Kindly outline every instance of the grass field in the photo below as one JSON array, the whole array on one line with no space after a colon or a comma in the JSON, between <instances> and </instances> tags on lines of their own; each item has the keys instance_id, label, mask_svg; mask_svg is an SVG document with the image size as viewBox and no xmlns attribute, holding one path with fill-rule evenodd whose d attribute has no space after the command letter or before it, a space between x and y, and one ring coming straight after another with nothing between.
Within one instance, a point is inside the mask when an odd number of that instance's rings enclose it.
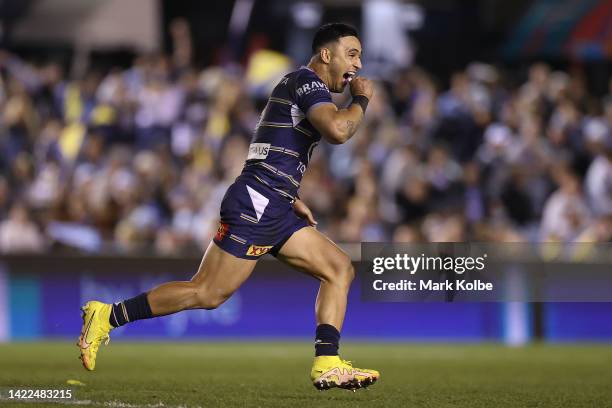
<instances>
[{"instance_id":1,"label":"grass field","mask_svg":"<svg viewBox=\"0 0 612 408\"><path fill-rule=\"evenodd\" d=\"M612 348L600 345L584 346L562 346L538 345L521 348L508 348L497 345L421 345L389 343L368 345L356 343L342 345L343 356L355 360L357 366L376 368L381 371L381 381L368 389L355 392L335 389L319 393L309 382L312 344L303 343L138 343L116 342L102 348L96 372L87 372L80 366L77 349L71 343L24 343L0 345L0 406L23 406L7 400L7 389L12 387L43 388L74 388L75 399L63 403L91 407L234 407L436 407L539 407L612 407ZM65 385L68 378L85 382L85 386L75 388ZM61 406L57 403L28 403L27 406Z\"/></svg>"}]
</instances>

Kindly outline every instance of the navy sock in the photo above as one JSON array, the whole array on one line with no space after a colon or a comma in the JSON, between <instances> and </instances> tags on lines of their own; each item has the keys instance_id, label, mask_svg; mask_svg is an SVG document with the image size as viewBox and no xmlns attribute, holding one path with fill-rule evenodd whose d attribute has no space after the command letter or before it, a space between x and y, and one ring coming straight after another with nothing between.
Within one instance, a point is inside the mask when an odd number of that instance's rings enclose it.
<instances>
[{"instance_id":1,"label":"navy sock","mask_svg":"<svg viewBox=\"0 0 612 408\"><path fill-rule=\"evenodd\" d=\"M143 293L137 296L112 305L112 311L109 320L110 324L115 327L123 326L127 323L135 321L154 317L147 299L147 293Z\"/></svg>"},{"instance_id":2,"label":"navy sock","mask_svg":"<svg viewBox=\"0 0 612 408\"><path fill-rule=\"evenodd\" d=\"M333 326L328 324L321 324L316 327L315 350L315 356L337 356L338 354L340 335L339 331Z\"/></svg>"}]
</instances>

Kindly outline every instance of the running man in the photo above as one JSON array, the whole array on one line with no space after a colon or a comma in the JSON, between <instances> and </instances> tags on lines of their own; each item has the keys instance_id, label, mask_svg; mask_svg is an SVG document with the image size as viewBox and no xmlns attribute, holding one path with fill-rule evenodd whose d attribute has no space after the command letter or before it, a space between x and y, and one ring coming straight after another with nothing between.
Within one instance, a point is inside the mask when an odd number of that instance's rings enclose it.
<instances>
[{"instance_id":1,"label":"running man","mask_svg":"<svg viewBox=\"0 0 612 408\"><path fill-rule=\"evenodd\" d=\"M342 144L354 135L363 119L373 88L369 80L355 74L362 68L361 59L362 48L357 31L352 27L338 22L322 26L315 34L312 45L313 55L308 65L286 75L274 89L257 125L242 173L228 189L221 204L219 229L206 250L198 270L190 281L168 282L135 297L111 305L91 300L82 307L83 327L78 343L83 365L88 370L94 370L97 352L102 341L108 341L112 329L138 320L167 315L190 309L215 309L230 297L250 275L261 255L270 253L286 264L314 276L321 281L315 307L316 317L315 354L311 375L314 386L321 390L336 387L353 390L371 385L380 377L378 371L356 368L338 356L339 341L347 304L347 295L354 276L354 269L347 254L314 227L316 223L310 210L298 197L298 189L312 153L321 138L333 144ZM348 84L352 95L352 103L345 109L338 109L332 101L330 92L341 93Z\"/></svg>"}]
</instances>

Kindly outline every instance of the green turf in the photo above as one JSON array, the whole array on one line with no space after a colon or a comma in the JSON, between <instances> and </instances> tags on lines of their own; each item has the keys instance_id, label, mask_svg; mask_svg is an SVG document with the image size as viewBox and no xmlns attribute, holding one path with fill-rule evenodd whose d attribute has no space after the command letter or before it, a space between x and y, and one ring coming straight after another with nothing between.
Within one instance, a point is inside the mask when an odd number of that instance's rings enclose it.
<instances>
[{"instance_id":1,"label":"green turf","mask_svg":"<svg viewBox=\"0 0 612 408\"><path fill-rule=\"evenodd\" d=\"M455 407L564 407L612 407L612 348L600 345L584 346L564 346L538 345L521 348L508 348L497 345L344 344L342 348L343 355L357 362L359 366L380 369L382 380L370 388L355 393L338 389L322 392L316 391L309 381L312 345L304 343L130 343L117 341L101 349L96 372L85 372L81 367L76 347L68 343L28 343L0 345L0 392L5 399L7 387L50 388L65 388L67 379L77 379L87 384L75 390L76 398L84 406L129 407L218 407L222 406L255 407ZM2 398L0 406L17 406ZM62 406L57 404L44 403L27 406Z\"/></svg>"}]
</instances>

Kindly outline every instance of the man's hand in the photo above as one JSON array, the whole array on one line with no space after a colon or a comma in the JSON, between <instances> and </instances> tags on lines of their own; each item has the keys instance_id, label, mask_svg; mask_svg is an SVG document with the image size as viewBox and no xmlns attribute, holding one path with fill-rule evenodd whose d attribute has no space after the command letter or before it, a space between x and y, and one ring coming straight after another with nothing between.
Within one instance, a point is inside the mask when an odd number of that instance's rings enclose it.
<instances>
[{"instance_id":1,"label":"man's hand","mask_svg":"<svg viewBox=\"0 0 612 408\"><path fill-rule=\"evenodd\" d=\"M355 76L350 82L350 91L352 96L362 95L368 97L366 98L371 99L373 94L373 86L372 81L364 77L360 76Z\"/></svg>"},{"instance_id":2,"label":"man's hand","mask_svg":"<svg viewBox=\"0 0 612 408\"><path fill-rule=\"evenodd\" d=\"M333 144L340 144L344 143L354 135L363 119L365 110L364 101L358 103L351 103L346 109L338 109L333 103L325 103L314 106L307 112L307 117L309 121L325 140ZM372 81L364 77L356 76L350 82L350 90L353 97L362 96L370 100L373 94L373 86Z\"/></svg>"},{"instance_id":3,"label":"man's hand","mask_svg":"<svg viewBox=\"0 0 612 408\"><path fill-rule=\"evenodd\" d=\"M294 211L298 217L305 219L309 222L310 226L316 226L317 222L314 218L311 211L301 199L296 199L293 204Z\"/></svg>"}]
</instances>

